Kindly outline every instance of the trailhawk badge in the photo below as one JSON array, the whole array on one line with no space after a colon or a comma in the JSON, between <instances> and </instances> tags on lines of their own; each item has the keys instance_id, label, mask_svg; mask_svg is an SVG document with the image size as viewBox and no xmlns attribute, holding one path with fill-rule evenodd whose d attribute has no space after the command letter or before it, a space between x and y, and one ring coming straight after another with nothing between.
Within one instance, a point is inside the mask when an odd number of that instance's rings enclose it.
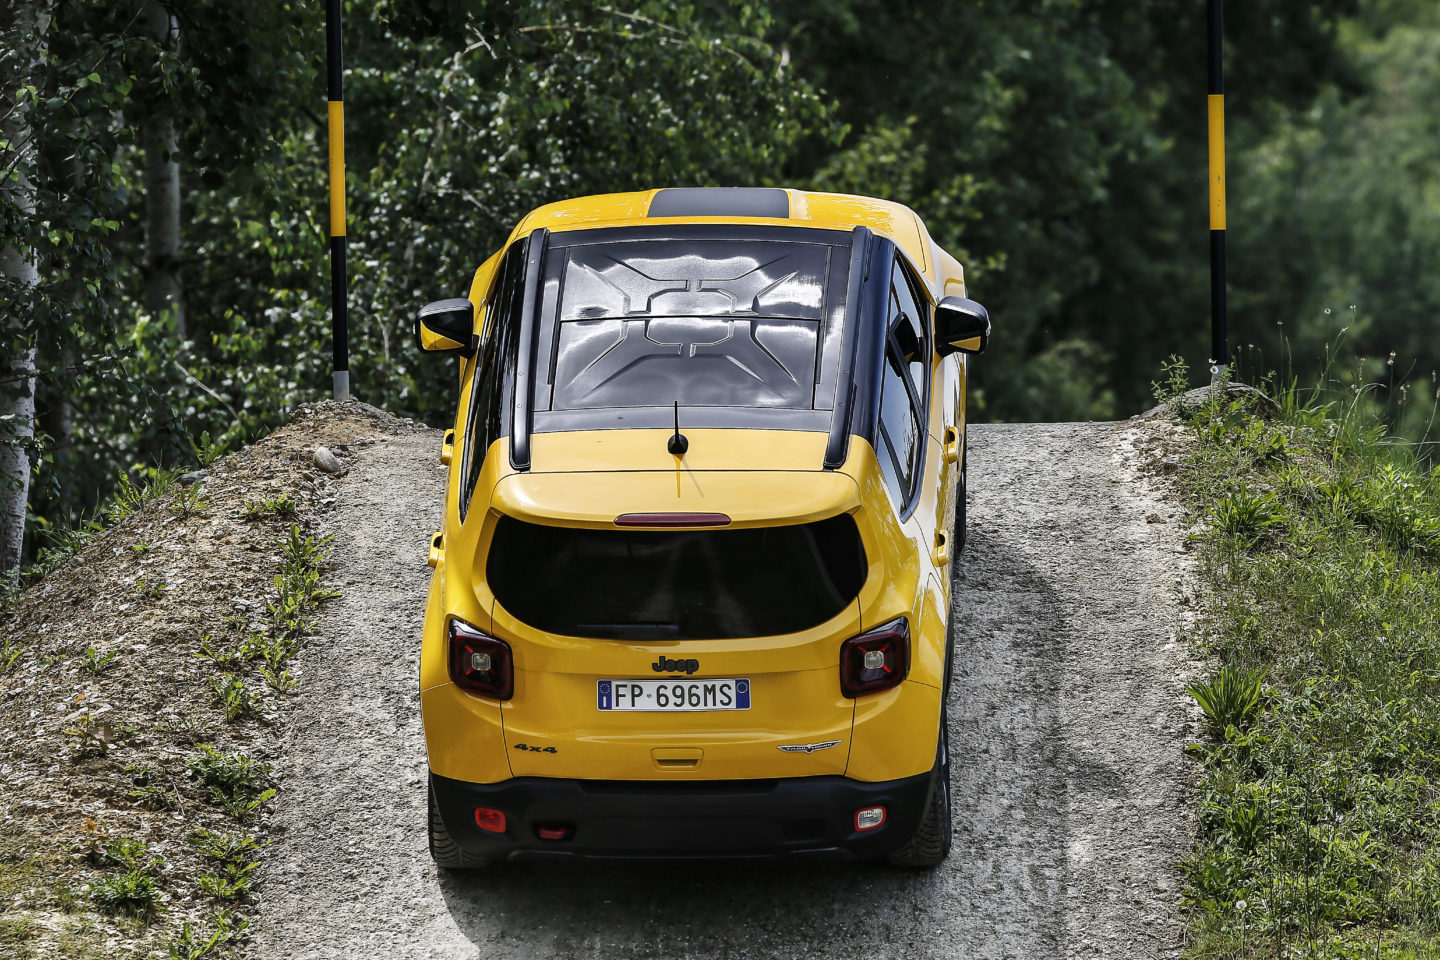
<instances>
[{"instance_id":1,"label":"trailhawk badge","mask_svg":"<svg viewBox=\"0 0 1440 960\"><path fill-rule=\"evenodd\" d=\"M841 740L828 741L807 744L781 745L776 748L783 752L809 754L834 747L840 744Z\"/></svg>"}]
</instances>

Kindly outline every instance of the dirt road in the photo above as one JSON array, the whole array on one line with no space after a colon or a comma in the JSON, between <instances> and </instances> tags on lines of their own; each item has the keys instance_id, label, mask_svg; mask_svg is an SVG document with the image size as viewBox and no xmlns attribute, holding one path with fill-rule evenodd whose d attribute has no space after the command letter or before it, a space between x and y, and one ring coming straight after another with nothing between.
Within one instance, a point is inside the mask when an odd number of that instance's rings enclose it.
<instances>
[{"instance_id":1,"label":"dirt road","mask_svg":"<svg viewBox=\"0 0 1440 960\"><path fill-rule=\"evenodd\" d=\"M510 866L469 877L437 873L425 849L424 751L417 701L417 637L426 586L425 541L437 525L443 485L438 432L397 436L366 450L343 485L329 525L335 537L332 581L342 592L302 660L309 691L284 735L283 788L250 957L269 958L911 958L1175 957L1179 951L1177 862L1189 846L1191 801L1182 746L1194 737L1194 718L1180 688L1197 671L1175 635L1186 613L1179 596L1189 577L1178 508L1136 470L1137 424L978 425L970 431L970 540L956 571L957 664L950 706L956 816L954 854L935 872L912 874L879 866L655 865Z\"/></svg>"}]
</instances>

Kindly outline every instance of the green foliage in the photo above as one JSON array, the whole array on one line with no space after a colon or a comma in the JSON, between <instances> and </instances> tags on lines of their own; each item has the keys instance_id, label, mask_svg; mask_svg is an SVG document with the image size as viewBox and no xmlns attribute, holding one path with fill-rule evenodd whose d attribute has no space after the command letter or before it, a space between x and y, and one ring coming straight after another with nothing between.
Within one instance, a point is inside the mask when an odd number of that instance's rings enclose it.
<instances>
[{"instance_id":1,"label":"green foliage","mask_svg":"<svg viewBox=\"0 0 1440 960\"><path fill-rule=\"evenodd\" d=\"M280 497L256 502L247 502L241 512L241 518L250 522L256 522L270 520L292 521L298 516L298 504L286 494Z\"/></svg>"},{"instance_id":2,"label":"green foliage","mask_svg":"<svg viewBox=\"0 0 1440 960\"><path fill-rule=\"evenodd\" d=\"M1223 737L1228 727L1242 730L1250 725L1261 702L1264 676L1260 671L1248 671L1227 663L1206 680L1190 682L1185 689L1197 702L1210 724L1212 731Z\"/></svg>"},{"instance_id":3,"label":"green foliage","mask_svg":"<svg viewBox=\"0 0 1440 960\"><path fill-rule=\"evenodd\" d=\"M201 491L198 484L177 487L173 500L170 506L171 511L176 517L188 518L194 514L203 511L206 505L201 501Z\"/></svg>"},{"instance_id":4,"label":"green foliage","mask_svg":"<svg viewBox=\"0 0 1440 960\"><path fill-rule=\"evenodd\" d=\"M220 908L212 915L209 935L190 923L184 923L180 931L168 945L166 955L167 960L200 960L231 955L229 951L217 952L227 945L236 943L244 938L249 922L242 919L237 924L230 909Z\"/></svg>"},{"instance_id":5,"label":"green foliage","mask_svg":"<svg viewBox=\"0 0 1440 960\"><path fill-rule=\"evenodd\" d=\"M221 677L209 679L210 685L222 705L226 721L233 722L255 716L258 712L259 706L242 679L226 672Z\"/></svg>"},{"instance_id":6,"label":"green foliage","mask_svg":"<svg viewBox=\"0 0 1440 960\"><path fill-rule=\"evenodd\" d=\"M143 842L131 838L117 837L104 843L93 857L100 865L115 868L89 885L89 895L98 908L106 913L129 915L149 922L161 908L162 892L157 881L158 872L163 868L163 861L151 854Z\"/></svg>"},{"instance_id":7,"label":"green foliage","mask_svg":"<svg viewBox=\"0 0 1440 960\"><path fill-rule=\"evenodd\" d=\"M1198 959L1300 955L1321 958L1428 956L1440 935L1436 880L1440 830L1434 800L1440 766L1440 564L1424 543L1437 506L1436 471L1417 463L1417 448L1393 442L1366 407L1325 398L1307 402L1294 386L1281 393L1281 414L1272 421L1218 402L1191 415L1200 441L1183 473L1198 514L1213 520L1197 541L1206 590L1200 620L1219 671L1187 688L1204 709L1217 740L1190 749L1204 764L1199 843L1185 863L1193 955ZM1251 535L1262 530L1267 549L1255 551ZM1256 504L1249 512L1226 505Z\"/></svg>"},{"instance_id":8,"label":"green foliage","mask_svg":"<svg viewBox=\"0 0 1440 960\"><path fill-rule=\"evenodd\" d=\"M4 675L18 660L25 650L25 645L15 638L6 636L0 638L0 676Z\"/></svg>"},{"instance_id":9,"label":"green foliage","mask_svg":"<svg viewBox=\"0 0 1440 960\"><path fill-rule=\"evenodd\" d=\"M118 651L111 651L102 655L97 652L94 647L87 647L81 665L85 671L97 676L115 665L119 655Z\"/></svg>"},{"instance_id":10,"label":"green foliage","mask_svg":"<svg viewBox=\"0 0 1440 960\"><path fill-rule=\"evenodd\" d=\"M1286 513L1273 494L1263 491L1239 490L1226 495L1209 508L1213 526L1220 534L1233 538L1240 543L1252 547L1262 542L1286 523Z\"/></svg>"},{"instance_id":11,"label":"green foliage","mask_svg":"<svg viewBox=\"0 0 1440 960\"><path fill-rule=\"evenodd\" d=\"M192 758L190 768L218 804L236 820L246 821L273 798L276 792L271 785L272 769L269 764L254 760L238 752L223 752L210 745L201 745L201 752Z\"/></svg>"},{"instance_id":12,"label":"green foliage","mask_svg":"<svg viewBox=\"0 0 1440 960\"><path fill-rule=\"evenodd\" d=\"M162 893L153 875L136 869L103 876L89 885L89 893L98 908L106 913L127 915L150 921L161 908Z\"/></svg>"},{"instance_id":13,"label":"green foliage","mask_svg":"<svg viewBox=\"0 0 1440 960\"><path fill-rule=\"evenodd\" d=\"M1203 96L1201 7L1193 3L1061 0L1033 10L1013 5L879 0L643 2L622 7L543 0L382 2L350 5L346 17L353 386L362 399L435 422L453 414L452 372L413 350L409 319L421 301L467 291L472 271L534 206L569 196L669 185L790 184L889 196L919 210L942 244L962 255L974 292L997 316L996 349L974 368L972 409L996 418L1106 418L1142 404L1149 372L1172 352L1198 360L1205 341L1204 240L1193 224L1204 132L1192 106ZM329 314L324 245L323 120L305 103L319 101L323 51L319 6L245 1L180 10L179 45L149 39L128 7L98 0L41 0L45 37L4 33L0 56L6 94L25 100L40 147L24 164L39 211L28 217L7 192L0 206L0 239L36 254L43 282L34 291L0 290L0 316L25 318L19 340L38 347L40 426L28 556L39 555L41 529L76 527L123 473L131 484L208 462L328 391ZM1314 264L1328 264L1324 290L1347 291L1350 272L1370 285L1390 246L1375 237L1416 237L1401 261L1407 276L1423 277L1431 231L1419 213L1396 202L1406 185L1422 187L1428 149L1423 110L1390 112L1394 127L1362 131L1351 94L1379 97L1392 81L1424 104L1434 57L1404 30L1423 32L1424 7L1365 4L1363 23L1334 29L1359 4L1275 0L1229 10L1233 104L1234 163L1275 203L1231 220L1257 225L1232 273L1246 333L1284 312L1270 288L1315 299ZM181 138L186 336L144 307L144 124L156 115L174 118ZM1404 132L1406 149L1320 162L1327 139L1349 129L1360 146ZM1432 283L1390 297L1416 318ZM1289 189L1319 168L1344 189ZM1395 186L1362 192L1352 180L1378 168ZM1365 247L1348 254L1339 224L1363 224ZM1394 46L1376 54L1363 38L1374 35ZM1277 209L1315 208L1284 221ZM46 51L34 69L25 50Z\"/></svg>"},{"instance_id":14,"label":"green foliage","mask_svg":"<svg viewBox=\"0 0 1440 960\"><path fill-rule=\"evenodd\" d=\"M168 589L168 585L165 581L149 582L137 578L131 590L137 595L145 599L154 600L162 598Z\"/></svg>"}]
</instances>

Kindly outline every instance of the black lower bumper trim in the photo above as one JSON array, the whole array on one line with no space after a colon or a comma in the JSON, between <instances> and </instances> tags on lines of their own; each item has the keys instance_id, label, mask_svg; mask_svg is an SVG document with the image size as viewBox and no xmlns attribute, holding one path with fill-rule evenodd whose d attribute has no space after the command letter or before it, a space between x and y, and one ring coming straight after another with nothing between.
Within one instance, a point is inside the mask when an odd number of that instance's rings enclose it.
<instances>
[{"instance_id":1,"label":"black lower bumper trim","mask_svg":"<svg viewBox=\"0 0 1440 960\"><path fill-rule=\"evenodd\" d=\"M445 829L467 853L492 860L577 858L628 859L714 859L768 857L863 859L884 857L911 839L919 827L929 785L929 774L880 783L868 783L835 776L766 780L667 782L517 778L494 784L477 784L431 775L431 784ZM887 808L884 825L861 833L853 828L856 810L879 805ZM477 806L500 810L506 815L506 831L502 835L480 829L474 816Z\"/></svg>"}]
</instances>

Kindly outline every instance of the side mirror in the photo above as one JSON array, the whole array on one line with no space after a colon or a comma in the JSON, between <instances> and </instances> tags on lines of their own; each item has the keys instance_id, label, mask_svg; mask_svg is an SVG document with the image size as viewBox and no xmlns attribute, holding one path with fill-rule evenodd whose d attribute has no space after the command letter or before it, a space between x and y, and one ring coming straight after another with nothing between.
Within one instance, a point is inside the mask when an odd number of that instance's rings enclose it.
<instances>
[{"instance_id":1,"label":"side mirror","mask_svg":"<svg viewBox=\"0 0 1440 960\"><path fill-rule=\"evenodd\" d=\"M416 337L421 349L430 352L457 352L467 357L473 355L477 347L475 332L475 307L470 300L463 298L450 298L429 303L419 310L416 320Z\"/></svg>"},{"instance_id":2,"label":"side mirror","mask_svg":"<svg viewBox=\"0 0 1440 960\"><path fill-rule=\"evenodd\" d=\"M935 311L936 352L942 356L960 352L971 354L979 354L985 352L991 330L991 324L987 310L980 303L964 298L951 296L943 298L937 305Z\"/></svg>"}]
</instances>

